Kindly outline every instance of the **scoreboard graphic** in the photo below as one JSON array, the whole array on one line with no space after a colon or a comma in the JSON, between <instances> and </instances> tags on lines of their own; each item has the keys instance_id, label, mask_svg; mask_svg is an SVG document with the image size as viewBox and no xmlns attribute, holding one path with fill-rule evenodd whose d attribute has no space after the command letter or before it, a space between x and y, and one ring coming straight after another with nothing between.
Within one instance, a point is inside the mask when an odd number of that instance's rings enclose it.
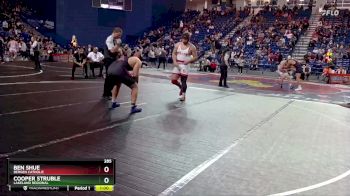
<instances>
[{"instance_id":1,"label":"scoreboard graphic","mask_svg":"<svg viewBox=\"0 0 350 196\"><path fill-rule=\"evenodd\" d=\"M8 169L7 184L9 191L89 191L108 192L114 190L115 178L115 159L78 160L48 160L14 159L10 158L7 160L8 164Z\"/></svg>"}]
</instances>

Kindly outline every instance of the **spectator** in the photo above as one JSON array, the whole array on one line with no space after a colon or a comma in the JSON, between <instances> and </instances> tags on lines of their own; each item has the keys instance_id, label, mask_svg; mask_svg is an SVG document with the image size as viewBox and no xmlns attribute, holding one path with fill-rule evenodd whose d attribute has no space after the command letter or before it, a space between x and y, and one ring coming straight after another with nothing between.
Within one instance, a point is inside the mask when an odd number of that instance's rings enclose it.
<instances>
[{"instance_id":1,"label":"spectator","mask_svg":"<svg viewBox=\"0 0 350 196\"><path fill-rule=\"evenodd\" d=\"M301 67L303 68L303 73L302 78L306 79L304 80L309 80L309 77L311 73L311 68L309 64L305 64Z\"/></svg>"},{"instance_id":2,"label":"spectator","mask_svg":"<svg viewBox=\"0 0 350 196\"><path fill-rule=\"evenodd\" d=\"M9 31L9 25L7 21L5 19L2 23L2 27L4 31Z\"/></svg>"},{"instance_id":3,"label":"spectator","mask_svg":"<svg viewBox=\"0 0 350 196\"><path fill-rule=\"evenodd\" d=\"M321 76L322 76L322 80L326 81L326 83L329 83L329 74L335 73L334 72L331 67L332 66L327 66L329 67L325 67L323 70L323 72Z\"/></svg>"},{"instance_id":4,"label":"spectator","mask_svg":"<svg viewBox=\"0 0 350 196\"><path fill-rule=\"evenodd\" d=\"M88 54L93 51L94 48L93 48L91 44L88 44L87 51Z\"/></svg>"},{"instance_id":5,"label":"spectator","mask_svg":"<svg viewBox=\"0 0 350 196\"><path fill-rule=\"evenodd\" d=\"M71 45L73 49L77 48L78 46L78 41L76 36L74 35L73 34L71 41Z\"/></svg>"},{"instance_id":6,"label":"spectator","mask_svg":"<svg viewBox=\"0 0 350 196\"><path fill-rule=\"evenodd\" d=\"M156 57L154 49L154 47L152 46L149 51L148 54L149 62L153 63L155 66L156 62Z\"/></svg>"},{"instance_id":7,"label":"spectator","mask_svg":"<svg viewBox=\"0 0 350 196\"><path fill-rule=\"evenodd\" d=\"M258 66L259 62L259 61L257 57L254 57L252 62L251 65L250 70L256 70L260 68Z\"/></svg>"},{"instance_id":8,"label":"spectator","mask_svg":"<svg viewBox=\"0 0 350 196\"><path fill-rule=\"evenodd\" d=\"M95 47L94 46L93 51L89 52L88 56L87 57L89 61L90 68L92 72L92 76L95 77L95 73L94 70L95 68L99 68L100 70L98 77L102 77L103 66L103 62L104 56L101 52L99 52L97 47Z\"/></svg>"},{"instance_id":9,"label":"spectator","mask_svg":"<svg viewBox=\"0 0 350 196\"><path fill-rule=\"evenodd\" d=\"M29 55L28 54L27 50L27 46L25 42L22 40L19 42L20 52L21 57L22 55L22 60L27 60Z\"/></svg>"},{"instance_id":10,"label":"spectator","mask_svg":"<svg viewBox=\"0 0 350 196\"><path fill-rule=\"evenodd\" d=\"M209 69L210 72L215 72L216 68L217 70L218 64L215 59L213 59L210 64Z\"/></svg>"},{"instance_id":11,"label":"spectator","mask_svg":"<svg viewBox=\"0 0 350 196\"><path fill-rule=\"evenodd\" d=\"M84 49L82 48L78 48L77 53L74 54L73 64L72 71L72 75L71 79L74 80L75 78L75 71L77 67L82 67L84 70L85 75L85 79L89 78L88 77L87 68L87 58L85 54L84 53Z\"/></svg>"},{"instance_id":12,"label":"spectator","mask_svg":"<svg viewBox=\"0 0 350 196\"><path fill-rule=\"evenodd\" d=\"M206 72L210 69L211 61L210 62L209 58L206 58L204 61L203 71Z\"/></svg>"},{"instance_id":13,"label":"spectator","mask_svg":"<svg viewBox=\"0 0 350 196\"><path fill-rule=\"evenodd\" d=\"M238 68L238 72L241 76L243 73L244 63L244 59L242 54L240 57L236 58L235 62L237 63Z\"/></svg>"},{"instance_id":14,"label":"spectator","mask_svg":"<svg viewBox=\"0 0 350 196\"><path fill-rule=\"evenodd\" d=\"M18 51L19 51L19 45L16 39L12 38L10 38L10 41L8 43L9 53L9 57L11 61L14 61L16 59Z\"/></svg>"},{"instance_id":15,"label":"spectator","mask_svg":"<svg viewBox=\"0 0 350 196\"><path fill-rule=\"evenodd\" d=\"M347 73L346 69L345 69L342 67L341 67L337 69L336 72L338 74L346 74Z\"/></svg>"},{"instance_id":16,"label":"spectator","mask_svg":"<svg viewBox=\"0 0 350 196\"><path fill-rule=\"evenodd\" d=\"M161 63L163 63L163 68L165 71L166 63L166 59L167 53L165 49L164 48L163 46L161 49L160 47L159 54L159 59L158 70L160 67Z\"/></svg>"},{"instance_id":17,"label":"spectator","mask_svg":"<svg viewBox=\"0 0 350 196\"><path fill-rule=\"evenodd\" d=\"M310 58L311 57L311 53L309 51L308 53L304 55L304 60L306 64L307 62L307 65L310 61L309 57Z\"/></svg>"}]
</instances>

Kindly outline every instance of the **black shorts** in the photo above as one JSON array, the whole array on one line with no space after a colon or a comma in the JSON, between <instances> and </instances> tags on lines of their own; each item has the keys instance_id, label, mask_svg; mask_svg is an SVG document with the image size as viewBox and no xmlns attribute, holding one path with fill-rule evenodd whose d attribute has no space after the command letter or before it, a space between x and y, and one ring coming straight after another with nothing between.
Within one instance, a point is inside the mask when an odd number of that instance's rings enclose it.
<instances>
[{"instance_id":1,"label":"black shorts","mask_svg":"<svg viewBox=\"0 0 350 196\"><path fill-rule=\"evenodd\" d=\"M91 62L90 64L90 68L98 68L102 67L103 64L98 62Z\"/></svg>"},{"instance_id":2,"label":"black shorts","mask_svg":"<svg viewBox=\"0 0 350 196\"><path fill-rule=\"evenodd\" d=\"M134 78L129 75L125 74L126 75L108 75L108 76L110 79L111 84L115 84L115 85L119 84L123 84L129 87L130 88L132 88L133 85L137 83L136 82Z\"/></svg>"},{"instance_id":3,"label":"black shorts","mask_svg":"<svg viewBox=\"0 0 350 196\"><path fill-rule=\"evenodd\" d=\"M296 69L295 73L298 74L298 73L301 74L303 73L303 69L301 65L297 65L296 68Z\"/></svg>"}]
</instances>

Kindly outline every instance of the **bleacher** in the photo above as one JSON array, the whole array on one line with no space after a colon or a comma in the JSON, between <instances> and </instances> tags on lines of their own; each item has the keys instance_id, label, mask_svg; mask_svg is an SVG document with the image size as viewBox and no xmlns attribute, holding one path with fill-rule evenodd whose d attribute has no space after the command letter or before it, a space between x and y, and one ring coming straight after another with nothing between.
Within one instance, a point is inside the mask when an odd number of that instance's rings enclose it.
<instances>
[{"instance_id":1,"label":"bleacher","mask_svg":"<svg viewBox=\"0 0 350 196\"><path fill-rule=\"evenodd\" d=\"M205 41L207 37L208 38L212 36L215 36L215 33L221 33L221 37L218 38L222 38L224 37L229 33L237 26L249 15L249 11L247 10L243 10L241 11L233 11L226 15L221 15L219 14L215 16L212 20L212 24L214 27L214 29L210 29L207 27L202 25L198 25L199 33L200 34L195 34L192 38L194 42L199 43L200 47L199 48L199 56L203 56L204 55L206 51L210 50L211 46L211 43Z\"/></svg>"},{"instance_id":2,"label":"bleacher","mask_svg":"<svg viewBox=\"0 0 350 196\"><path fill-rule=\"evenodd\" d=\"M321 20L325 25L318 27L317 31L320 41L316 42L313 46L308 48L308 51L312 53L315 49L324 49L325 53L329 49L335 49L333 58L333 65L338 67L342 67L349 71L350 71L350 61L349 57L343 58L344 54L342 55L334 55L339 52L338 46L343 45L347 50L350 43L350 32L347 26L350 21L350 14L349 10L340 10L338 17L330 16L322 16ZM310 62L313 72L313 74L317 75L321 75L324 68L330 65L323 61L319 61L312 59ZM332 28L325 28L330 26Z\"/></svg>"},{"instance_id":3,"label":"bleacher","mask_svg":"<svg viewBox=\"0 0 350 196\"><path fill-rule=\"evenodd\" d=\"M165 27L164 35L167 34L172 34L170 32L180 30L177 28L173 28L175 23L177 26L182 20L184 23L187 30L189 26L193 25L194 29L190 29L192 35L191 38L191 42L195 44L198 50L198 55L200 56L204 55L205 51L210 50L210 43L205 42L206 38L214 35L214 34L219 32L222 33L222 37L227 34L246 17L248 16L249 12L242 11L238 13L240 20L236 20L237 12L231 10L229 11L223 7L222 11L227 11L228 14L221 15L221 11L208 10L201 14L196 11L188 11L181 15L170 20L164 20L165 23L157 23L158 25L151 28L147 31L155 30L161 26ZM210 26L204 23L207 19L211 20L211 23L214 27L214 29L209 29L208 26ZM175 42L180 41L182 32L175 35ZM164 42L164 44L171 44L168 42ZM133 46L135 43L128 43ZM209 15L206 17L202 15ZM199 33L195 33L196 30ZM153 42L156 40L150 40Z\"/></svg>"},{"instance_id":4,"label":"bleacher","mask_svg":"<svg viewBox=\"0 0 350 196\"><path fill-rule=\"evenodd\" d=\"M195 11L187 11L185 12L170 12L162 15L159 20L153 21L153 22L152 26L147 29L143 31L147 34L152 31L154 31L161 28L165 31L163 31L163 36L166 34L170 34L175 24L178 25L182 20L185 24L196 18L199 16L199 12ZM139 36L127 38L126 42L132 47L137 46L137 38L144 38L144 35L137 35ZM158 40L151 40L151 42L155 42Z\"/></svg>"},{"instance_id":5,"label":"bleacher","mask_svg":"<svg viewBox=\"0 0 350 196\"><path fill-rule=\"evenodd\" d=\"M251 45L247 45L245 41L243 48L236 48L236 53L243 49L244 53L244 57L246 61L247 66L256 57L256 53L258 46L256 42L258 39L258 34L255 32L263 32L267 37L267 30L271 27L276 27L273 31L274 35L280 37L284 37L285 43L289 43L290 40L282 34L279 30L281 26L287 27L290 23L287 17L280 16L276 10L268 10L264 9L259 12L255 17L256 18L261 17L263 20L263 22L258 24L252 20L251 26L244 26L231 38L233 42L239 37L247 37L247 31L253 31L254 33L252 37L254 41ZM290 55L293 51L293 45L284 48L278 46L276 42L269 42L265 47L269 50L274 53L281 53L284 58ZM263 56L259 61L259 67L263 72L266 70L274 71L277 67L277 62L269 62L267 56ZM311 10L305 9L307 10L299 10L292 16L292 21L296 21L304 19L304 18L309 19L311 14ZM298 29L291 29L297 40L304 31L299 32ZM291 9L287 12L290 13Z\"/></svg>"}]
</instances>

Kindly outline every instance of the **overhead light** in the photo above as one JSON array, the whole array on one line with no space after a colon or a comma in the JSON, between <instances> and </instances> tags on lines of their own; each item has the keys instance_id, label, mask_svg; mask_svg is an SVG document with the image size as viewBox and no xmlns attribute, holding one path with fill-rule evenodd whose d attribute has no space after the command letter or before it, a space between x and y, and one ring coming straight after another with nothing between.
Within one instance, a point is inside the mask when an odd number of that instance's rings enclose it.
<instances>
[{"instance_id":1,"label":"overhead light","mask_svg":"<svg viewBox=\"0 0 350 196\"><path fill-rule=\"evenodd\" d=\"M101 4L101 6L99 7L104 8L108 8L110 6L107 4Z\"/></svg>"},{"instance_id":2,"label":"overhead light","mask_svg":"<svg viewBox=\"0 0 350 196\"><path fill-rule=\"evenodd\" d=\"M110 5L109 8L112 9L122 10L124 8L121 6Z\"/></svg>"}]
</instances>

